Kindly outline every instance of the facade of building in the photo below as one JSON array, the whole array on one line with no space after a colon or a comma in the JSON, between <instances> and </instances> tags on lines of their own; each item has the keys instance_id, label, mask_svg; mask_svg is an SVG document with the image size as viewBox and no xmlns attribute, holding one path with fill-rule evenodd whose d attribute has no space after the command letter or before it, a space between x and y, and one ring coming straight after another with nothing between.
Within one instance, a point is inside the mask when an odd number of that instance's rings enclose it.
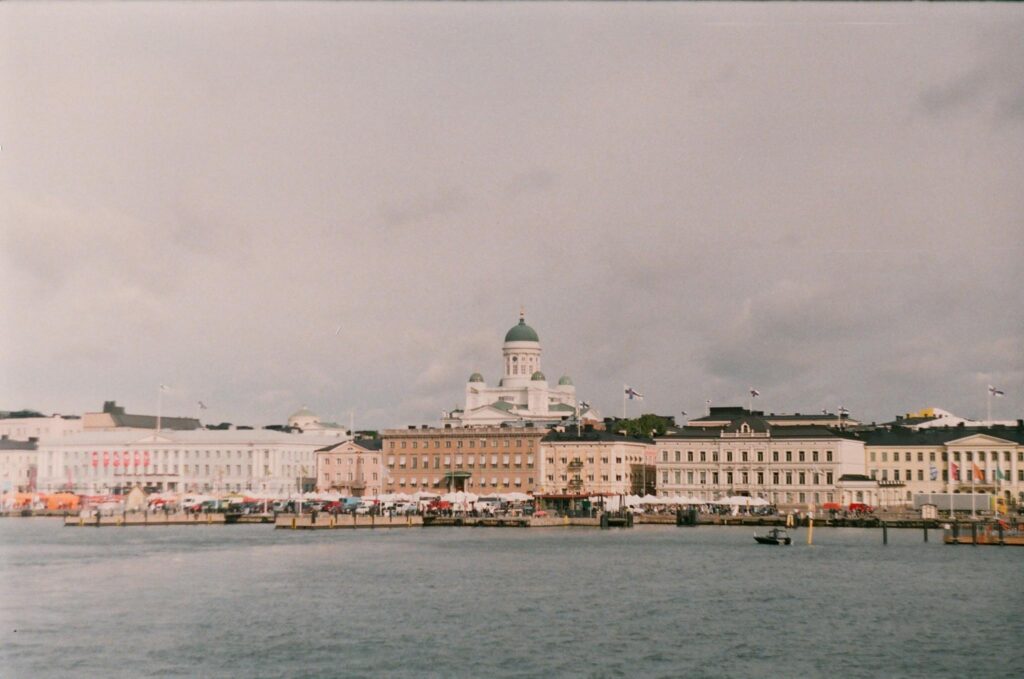
<instances>
[{"instance_id":1,"label":"facade of building","mask_svg":"<svg viewBox=\"0 0 1024 679\"><path fill-rule=\"evenodd\" d=\"M739 418L749 416L761 418L771 426L813 426L845 428L858 426L860 422L849 417L845 411L839 413L823 412L816 414L803 414L799 413L785 414L767 413L736 406L711 406L707 415L689 420L685 426L704 428L714 427L721 428L727 426Z\"/></svg>"},{"instance_id":2,"label":"facade of building","mask_svg":"<svg viewBox=\"0 0 1024 679\"><path fill-rule=\"evenodd\" d=\"M759 416L744 415L721 427L686 427L656 439L654 446L658 495L684 495L708 501L735 494L763 498L780 507L805 508L840 501L836 483L843 474L864 474L864 443L822 426L775 426Z\"/></svg>"},{"instance_id":3,"label":"facade of building","mask_svg":"<svg viewBox=\"0 0 1024 679\"><path fill-rule=\"evenodd\" d=\"M0 437L5 437L11 440L18 440L25 441L30 438L41 439L57 438L83 430L83 420L76 416L51 415L53 416L25 417L0 417Z\"/></svg>"},{"instance_id":4,"label":"facade of building","mask_svg":"<svg viewBox=\"0 0 1024 679\"><path fill-rule=\"evenodd\" d=\"M113 431L88 431L39 442L38 459L38 490L46 492L68 489L87 494L110 492L137 485L156 491L198 492L259 491L287 494L300 490L312 490L316 481L316 450L337 442L337 438L295 434L268 430L206 430L178 431L119 428Z\"/></svg>"},{"instance_id":5,"label":"facade of building","mask_svg":"<svg viewBox=\"0 0 1024 679\"><path fill-rule=\"evenodd\" d=\"M346 497L370 497L378 495L383 492L384 471L381 439L357 439L340 442L316 451L317 489L323 491L335 491Z\"/></svg>"},{"instance_id":6,"label":"facade of building","mask_svg":"<svg viewBox=\"0 0 1024 679\"><path fill-rule=\"evenodd\" d=\"M504 423L531 422L541 425L557 423L575 417L577 404L575 387L570 377L564 374L555 385L550 385L541 369L541 345L536 331L526 323L521 312L519 323L507 332L502 348L503 362L503 374L496 387L489 387L480 372L475 372L470 376L465 389L465 408L444 414L443 423L455 426L497 426Z\"/></svg>"},{"instance_id":7,"label":"facade of building","mask_svg":"<svg viewBox=\"0 0 1024 679\"><path fill-rule=\"evenodd\" d=\"M385 493L403 492L463 490L477 494L536 491L540 479L540 442L546 431L532 426L514 427L446 427L440 428L416 427L381 431L381 437L384 462L383 485Z\"/></svg>"},{"instance_id":8,"label":"facade of building","mask_svg":"<svg viewBox=\"0 0 1024 679\"><path fill-rule=\"evenodd\" d=\"M1008 501L1024 503L1024 423L1011 427L1001 426L978 428L960 426L937 428L912 429L899 427L863 432L858 437L865 443L865 471L879 484L879 505L886 506L912 504L913 496L920 493L978 492L997 495Z\"/></svg>"},{"instance_id":9,"label":"facade of building","mask_svg":"<svg viewBox=\"0 0 1024 679\"><path fill-rule=\"evenodd\" d=\"M302 433L313 434L319 436L329 436L339 438L347 438L349 434L348 430L342 425L332 422L322 422L320 417L304 406L289 417L288 426Z\"/></svg>"},{"instance_id":10,"label":"facade of building","mask_svg":"<svg viewBox=\"0 0 1024 679\"><path fill-rule=\"evenodd\" d=\"M571 426L564 431L550 431L541 442L540 491L547 494L596 495L616 495L639 494L652 490L656 479L652 441L633 438L591 429L578 433Z\"/></svg>"},{"instance_id":11,"label":"facade of building","mask_svg":"<svg viewBox=\"0 0 1024 679\"><path fill-rule=\"evenodd\" d=\"M202 428L198 418L130 414L125 412L125 408L117 405L116 401L105 401L102 412L88 412L83 415L83 429L87 431L111 431L119 429L148 429L175 430L196 430Z\"/></svg>"},{"instance_id":12,"label":"facade of building","mask_svg":"<svg viewBox=\"0 0 1024 679\"><path fill-rule=\"evenodd\" d=\"M7 435L3 435L0 439L0 492L25 492L35 490L37 478L38 458L38 446L35 437L22 441L9 439Z\"/></svg>"}]
</instances>

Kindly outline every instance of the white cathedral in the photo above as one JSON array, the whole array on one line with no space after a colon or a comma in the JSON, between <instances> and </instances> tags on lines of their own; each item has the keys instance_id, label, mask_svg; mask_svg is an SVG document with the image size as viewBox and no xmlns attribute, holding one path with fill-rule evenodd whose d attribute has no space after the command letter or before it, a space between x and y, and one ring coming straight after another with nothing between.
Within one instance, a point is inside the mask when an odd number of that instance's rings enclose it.
<instances>
[{"instance_id":1,"label":"white cathedral","mask_svg":"<svg viewBox=\"0 0 1024 679\"><path fill-rule=\"evenodd\" d=\"M502 348L504 373L497 386L489 388L480 372L472 373L466 385L465 408L444 414L442 422L454 426L492 426L504 424L532 422L541 425L553 424L575 417L577 404L575 387L570 377L564 374L555 386L549 386L541 367L541 347L537 332L525 322L524 314L520 311L520 321L506 333ZM590 418L597 414L590 411Z\"/></svg>"}]
</instances>

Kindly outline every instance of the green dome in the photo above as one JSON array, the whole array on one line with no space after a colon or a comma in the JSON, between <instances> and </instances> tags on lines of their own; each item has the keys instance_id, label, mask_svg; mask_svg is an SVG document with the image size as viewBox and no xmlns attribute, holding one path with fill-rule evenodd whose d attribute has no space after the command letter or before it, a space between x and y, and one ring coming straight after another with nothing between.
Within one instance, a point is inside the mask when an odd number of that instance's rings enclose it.
<instances>
[{"instance_id":1,"label":"green dome","mask_svg":"<svg viewBox=\"0 0 1024 679\"><path fill-rule=\"evenodd\" d=\"M573 384L572 379L568 375L564 375L559 379L558 384L561 386L572 386Z\"/></svg>"},{"instance_id":2,"label":"green dome","mask_svg":"<svg viewBox=\"0 0 1024 679\"><path fill-rule=\"evenodd\" d=\"M468 381L472 383L477 382L481 383L485 381L483 377L479 372L475 372L470 376Z\"/></svg>"},{"instance_id":3,"label":"green dome","mask_svg":"<svg viewBox=\"0 0 1024 679\"><path fill-rule=\"evenodd\" d=\"M545 381L546 379L545 375L540 371L535 371L531 377L531 381Z\"/></svg>"},{"instance_id":4,"label":"green dome","mask_svg":"<svg viewBox=\"0 0 1024 679\"><path fill-rule=\"evenodd\" d=\"M535 330L526 324L524 319L520 318L519 323L508 331L505 337L505 342L527 341L532 342L539 342L539 338Z\"/></svg>"}]
</instances>

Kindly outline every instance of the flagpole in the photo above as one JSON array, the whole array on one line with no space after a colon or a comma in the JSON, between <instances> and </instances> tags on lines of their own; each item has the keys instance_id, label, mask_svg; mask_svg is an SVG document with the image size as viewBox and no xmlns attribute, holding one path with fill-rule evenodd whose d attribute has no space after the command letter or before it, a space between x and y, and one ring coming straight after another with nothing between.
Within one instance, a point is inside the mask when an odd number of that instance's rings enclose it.
<instances>
[{"instance_id":1,"label":"flagpole","mask_svg":"<svg viewBox=\"0 0 1024 679\"><path fill-rule=\"evenodd\" d=\"M987 413L986 425L987 427L992 420L991 411L991 405L993 392L991 385L987 390Z\"/></svg>"},{"instance_id":2,"label":"flagpole","mask_svg":"<svg viewBox=\"0 0 1024 679\"><path fill-rule=\"evenodd\" d=\"M627 392L628 386L624 384L623 391L623 415L622 419L625 420L627 416L627 402L626 404L627 396Z\"/></svg>"}]
</instances>

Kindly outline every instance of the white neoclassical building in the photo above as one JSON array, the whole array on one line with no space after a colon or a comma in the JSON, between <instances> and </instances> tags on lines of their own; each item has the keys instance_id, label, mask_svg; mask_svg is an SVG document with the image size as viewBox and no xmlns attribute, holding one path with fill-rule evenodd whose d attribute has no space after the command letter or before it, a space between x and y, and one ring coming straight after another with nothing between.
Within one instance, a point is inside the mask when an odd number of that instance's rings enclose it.
<instances>
[{"instance_id":1,"label":"white neoclassical building","mask_svg":"<svg viewBox=\"0 0 1024 679\"><path fill-rule=\"evenodd\" d=\"M533 422L542 424L559 422L575 416L577 402L575 387L569 375L563 375L554 386L549 384L541 366L541 346L537 332L527 324L521 311L519 322L507 332L502 347L503 374L495 387L488 386L480 372L473 373L466 384L464 409L444 414L443 422L455 426L492 426L507 423Z\"/></svg>"},{"instance_id":2,"label":"white neoclassical building","mask_svg":"<svg viewBox=\"0 0 1024 679\"><path fill-rule=\"evenodd\" d=\"M316 481L316 450L338 442L338 438L260 429L165 431L123 428L113 431L87 431L39 442L36 454L38 469L37 489L46 492L68 489L80 493L105 493L138 485L158 491L196 492L261 491L285 494L313 489Z\"/></svg>"}]
</instances>

